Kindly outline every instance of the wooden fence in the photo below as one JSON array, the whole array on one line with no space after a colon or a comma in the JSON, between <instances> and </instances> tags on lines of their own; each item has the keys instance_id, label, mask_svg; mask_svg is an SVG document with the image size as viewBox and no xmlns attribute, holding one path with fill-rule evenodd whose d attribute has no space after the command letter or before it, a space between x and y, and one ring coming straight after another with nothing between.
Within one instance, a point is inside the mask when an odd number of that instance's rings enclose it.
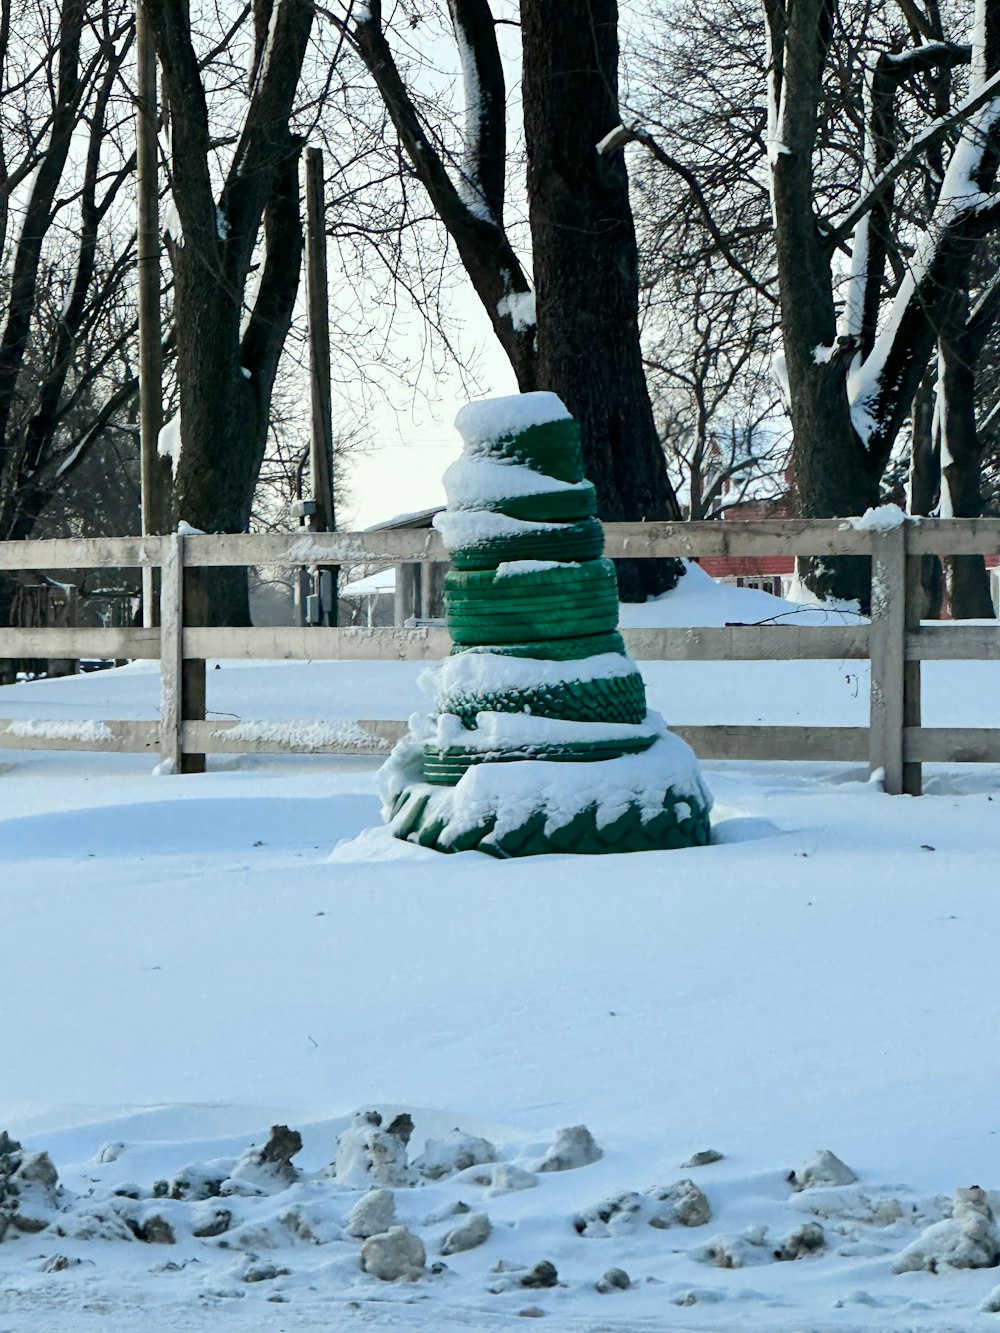
<instances>
[{"instance_id":1,"label":"wooden fence","mask_svg":"<svg viewBox=\"0 0 1000 1333\"><path fill-rule=\"evenodd\" d=\"M919 794L923 762L1000 762L1000 728L928 728L921 726L920 667L927 660L1000 660L1000 626L943 622L922 625L918 619L920 558L924 555L1000 554L1000 520L918 520L885 530L854 526L850 521L773 520L756 522L607 524L606 553L613 557L707 556L716 555L870 556L874 565L872 623L819 626L768 624L624 631L625 642L637 660L704 661L871 659L870 722L867 727L751 726L679 726L674 728L703 759L867 761L872 770L883 769L886 792ZM161 701L159 721L41 722L0 720L0 747L155 752L174 771L182 771L206 753L384 753L403 730L401 721L371 721L291 724L204 720L185 696L186 665L207 659L438 660L451 646L446 630L296 627L206 628L184 623L184 571L196 567L337 565L379 561L402 563L446 560L438 535L430 530L385 530L367 533L203 535L0 543L0 569L161 568L161 626L157 628L0 628L0 657L160 659Z\"/></svg>"}]
</instances>

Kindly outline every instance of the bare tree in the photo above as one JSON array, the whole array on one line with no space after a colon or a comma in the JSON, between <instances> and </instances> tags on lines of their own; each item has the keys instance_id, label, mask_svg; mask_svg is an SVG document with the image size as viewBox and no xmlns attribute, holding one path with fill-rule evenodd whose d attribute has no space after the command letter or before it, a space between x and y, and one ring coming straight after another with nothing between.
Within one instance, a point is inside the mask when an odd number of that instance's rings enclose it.
<instances>
[{"instance_id":1,"label":"bare tree","mask_svg":"<svg viewBox=\"0 0 1000 1333\"><path fill-rule=\"evenodd\" d=\"M134 161L119 132L127 109L118 86L134 34L128 6L68 0L54 13L38 4L25 12L12 32L10 5L5 0L0 11L0 270L4 293L0 353L0 538L27 537L60 480L66 478L136 386L121 379L121 350L135 330L122 311L120 291L135 256L127 231L113 248L108 238ZM84 422L79 407L86 401L90 417Z\"/></svg>"},{"instance_id":2,"label":"bare tree","mask_svg":"<svg viewBox=\"0 0 1000 1333\"><path fill-rule=\"evenodd\" d=\"M642 371L638 339L636 248L624 164L605 162L595 150L610 109L617 109L617 10L603 0L565 4L543 12L527 2L521 6L524 120L529 166L528 198L537 299L512 241L506 211L506 186L511 164L507 146L507 99L495 17L487 0L448 0L449 25L462 66L466 119L459 147L425 104L397 61L381 5L376 0L343 26L381 94L411 173L419 180L456 249L524 391L542 387L557 392L581 423L587 470L597 487L600 513L607 519L668 518L680 513L666 473ZM618 570L624 596L639 597L672 585L678 574L678 562L628 562Z\"/></svg>"},{"instance_id":3,"label":"bare tree","mask_svg":"<svg viewBox=\"0 0 1000 1333\"><path fill-rule=\"evenodd\" d=\"M877 503L879 482L939 335L957 320L977 246L1000 218L992 193L996 178L1000 100L993 82L1000 67L1000 4L990 0L980 8L969 45L946 40L937 9L905 5L913 46L875 56L864 85L866 157L857 196L836 218L817 216L812 181L819 110L836 9L824 0L809 0L788 11L779 0L765 0L769 53L769 151L787 388L794 435L795 481L803 514L818 517L857 512ZM980 52L966 98L903 142L896 107L902 89L929 73L939 84L948 71L969 61L973 47ZM928 213L912 228L910 257L898 280L890 281L891 232L898 226L896 193L903 176L932 162L941 153L943 173L935 184ZM860 560L813 567L810 581L815 590L867 598L866 570ZM853 238L850 274L839 321L832 258Z\"/></svg>"},{"instance_id":4,"label":"bare tree","mask_svg":"<svg viewBox=\"0 0 1000 1333\"><path fill-rule=\"evenodd\" d=\"M173 515L201 529L240 532L248 527L255 485L266 445L271 395L298 288L302 245L298 169L303 140L289 127L313 18L312 0L258 0L253 9L254 55L245 113L219 190L212 181L218 144L213 137L200 56L196 50L187 0L146 0L162 68L170 121L171 185L180 231L168 245L174 274L181 449L174 463ZM235 570L195 585L192 595L202 603L194 612L208 623L247 623L249 615L245 578ZM263 251L256 291L246 316L247 288L263 223Z\"/></svg>"}]
</instances>

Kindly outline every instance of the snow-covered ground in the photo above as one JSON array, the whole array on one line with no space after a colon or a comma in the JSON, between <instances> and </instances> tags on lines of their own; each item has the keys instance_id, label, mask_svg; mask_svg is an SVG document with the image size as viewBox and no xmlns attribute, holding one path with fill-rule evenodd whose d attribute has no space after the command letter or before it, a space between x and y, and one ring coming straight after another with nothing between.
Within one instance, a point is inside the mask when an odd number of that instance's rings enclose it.
<instances>
[{"instance_id":1,"label":"snow-covered ground","mask_svg":"<svg viewBox=\"0 0 1000 1333\"><path fill-rule=\"evenodd\" d=\"M227 758L199 777L151 777L152 757L0 751L0 1125L29 1152L49 1152L60 1184L22 1183L16 1207L50 1226L0 1242L0 1333L178 1330L511 1330L539 1311L547 1328L612 1333L667 1329L810 1333L996 1329L1000 1317L980 1310L1000 1280L1000 1268L953 1269L945 1258L1000 1250L979 1196L951 1205L956 1188L1000 1189L1000 984L988 945L1000 935L1000 770L974 766L930 769L925 798L885 797L856 765L708 765L716 841L709 849L604 858L547 857L503 864L470 853L447 858L390 840L380 830L372 760ZM866 662L654 665L645 666L651 705L675 723L756 722L864 725L867 708ZM210 710L246 719L402 717L422 706L415 664L224 664L210 675ZM355 1111L377 1109L384 1124L363 1129L383 1157L387 1124L402 1111L415 1121L409 1146L388 1163L397 1223L420 1237L429 1269L417 1281L383 1282L361 1270L349 1215L363 1194ZM41 720L155 716L157 674L138 667L0 690L0 716ZM695 573L665 600L626 611L626 624L716 624L806 613L760 594L719 589ZM1000 726L1000 663L925 666L927 723ZM433 1178L418 1169L427 1139L454 1145L453 1129L487 1140L498 1160ZM302 1133L295 1178L239 1158L279 1123ZM563 1126L591 1130L602 1156L570 1171L536 1171ZM796 1189L817 1148L834 1151L857 1182ZM442 1257L441 1240L465 1219L458 1202L491 1221L484 1244ZM894 1272L905 1249L934 1224L918 1271ZM543 1259L557 1269L557 1287L521 1285ZM629 1289L595 1290L604 1273L626 1271ZM708 1165L684 1165L707 1148L724 1155Z\"/></svg>"}]
</instances>

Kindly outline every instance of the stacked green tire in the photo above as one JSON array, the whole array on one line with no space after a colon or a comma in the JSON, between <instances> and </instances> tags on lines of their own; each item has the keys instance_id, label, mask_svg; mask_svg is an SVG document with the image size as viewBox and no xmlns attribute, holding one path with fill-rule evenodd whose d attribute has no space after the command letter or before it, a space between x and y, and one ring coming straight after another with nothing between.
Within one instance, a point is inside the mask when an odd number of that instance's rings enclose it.
<instances>
[{"instance_id":1,"label":"stacked green tire","mask_svg":"<svg viewBox=\"0 0 1000 1333\"><path fill-rule=\"evenodd\" d=\"M454 650L437 674L437 714L415 722L380 774L385 816L394 835L445 852L477 850L504 857L556 852L601 853L690 847L708 843L710 799L693 755L646 707L644 684L617 631L618 599L614 565L603 557L603 529L594 516L594 489L584 478L579 428L554 394L538 393L468 405L455 422L464 439L463 458L444 475L450 508L435 519L455 567L445 578L445 607Z\"/></svg>"}]
</instances>

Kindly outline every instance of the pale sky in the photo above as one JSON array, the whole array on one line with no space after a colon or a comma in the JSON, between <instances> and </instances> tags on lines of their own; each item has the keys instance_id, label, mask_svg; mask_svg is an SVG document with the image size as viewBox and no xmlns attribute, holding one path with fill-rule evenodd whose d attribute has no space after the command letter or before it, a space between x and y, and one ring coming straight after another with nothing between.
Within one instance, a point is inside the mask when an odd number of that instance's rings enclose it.
<instances>
[{"instance_id":1,"label":"pale sky","mask_svg":"<svg viewBox=\"0 0 1000 1333\"><path fill-rule=\"evenodd\" d=\"M478 385L463 385L461 376L453 366L441 366L441 352L423 360L415 395L385 379L391 404L378 394L368 405L366 420L374 442L367 453L353 461L348 480L350 495L338 517L338 527L360 529L399 514L423 509L445 501L440 476L460 452L461 441L453 426L455 414L470 398L517 393L516 379L468 278L455 278L447 314L462 325L462 333L449 330L460 357L473 368ZM441 71L453 70L456 81L450 98L460 121L464 97L459 79L458 50L442 18L442 32L436 32L432 22L421 25L419 43L422 56ZM520 130L519 34L517 29L501 24L498 37L506 68L508 115L508 147L515 159ZM515 244L526 240L523 168L512 164L508 177L506 222L517 233ZM401 292L392 342L399 348L415 347L424 335L417 327L419 314L406 306L406 294ZM494 10L498 17L517 18L516 2L495 0ZM347 302L357 302L356 291L346 293ZM343 290L332 298L346 299ZM530 255L523 258L530 272Z\"/></svg>"},{"instance_id":2,"label":"pale sky","mask_svg":"<svg viewBox=\"0 0 1000 1333\"><path fill-rule=\"evenodd\" d=\"M452 423L459 409L472 397L517 393L515 377L477 298L469 291L456 294L466 334L458 340L463 351L474 355L482 392L478 394L464 387L457 370L440 373L422 387L427 401L417 398L395 410L385 401L375 403L369 415L373 438L372 448L353 462L349 476L350 497L337 524L342 528L361 529L394 516L445 502L441 474L460 452L462 442Z\"/></svg>"}]
</instances>

